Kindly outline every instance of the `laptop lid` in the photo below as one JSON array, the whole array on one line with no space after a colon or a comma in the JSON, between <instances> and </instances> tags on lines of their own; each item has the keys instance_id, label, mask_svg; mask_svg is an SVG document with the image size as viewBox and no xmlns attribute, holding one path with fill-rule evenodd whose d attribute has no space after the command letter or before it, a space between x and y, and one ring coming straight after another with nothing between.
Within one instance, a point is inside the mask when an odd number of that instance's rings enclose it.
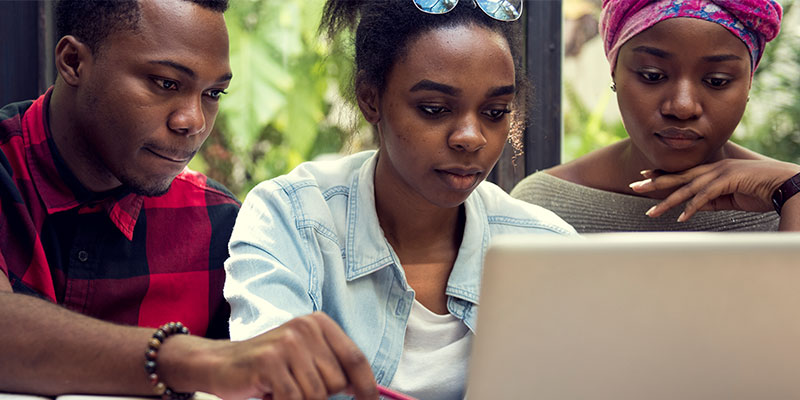
<instances>
[{"instance_id":1,"label":"laptop lid","mask_svg":"<svg viewBox=\"0 0 800 400\"><path fill-rule=\"evenodd\" d=\"M800 234L684 233L611 233L572 238L544 236L499 237L491 244L486 256L477 329L470 364L467 398L474 399L800 399L800 261Z\"/></svg>"}]
</instances>

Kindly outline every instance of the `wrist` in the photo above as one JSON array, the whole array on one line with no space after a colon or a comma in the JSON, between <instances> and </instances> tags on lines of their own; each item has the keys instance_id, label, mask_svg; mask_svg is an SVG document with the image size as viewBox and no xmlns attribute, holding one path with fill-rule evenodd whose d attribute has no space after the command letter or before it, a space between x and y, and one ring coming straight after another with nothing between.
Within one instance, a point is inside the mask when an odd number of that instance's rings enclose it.
<instances>
[{"instance_id":1,"label":"wrist","mask_svg":"<svg viewBox=\"0 0 800 400\"><path fill-rule=\"evenodd\" d=\"M771 199L776 212L780 215L787 202L797 197L796 194L800 193L800 172L785 181L773 191L772 197Z\"/></svg>"},{"instance_id":2,"label":"wrist","mask_svg":"<svg viewBox=\"0 0 800 400\"><path fill-rule=\"evenodd\" d=\"M203 368L203 360L208 359L204 355L208 343L213 341L201 337L188 335L172 335L161 344L158 353L158 379L173 391L181 393L185 393L198 391L209 392L208 385L209 368Z\"/></svg>"}]
</instances>

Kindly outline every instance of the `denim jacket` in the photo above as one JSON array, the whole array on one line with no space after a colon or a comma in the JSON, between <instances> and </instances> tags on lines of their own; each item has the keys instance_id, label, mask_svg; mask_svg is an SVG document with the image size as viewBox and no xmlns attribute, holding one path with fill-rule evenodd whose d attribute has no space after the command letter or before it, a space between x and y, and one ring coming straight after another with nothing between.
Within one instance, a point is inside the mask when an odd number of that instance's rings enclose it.
<instances>
[{"instance_id":1,"label":"denim jacket","mask_svg":"<svg viewBox=\"0 0 800 400\"><path fill-rule=\"evenodd\" d=\"M231 255L225 264L226 278L224 293L232 308L230 327L232 340L244 340L276 327L292 318L322 310L335 320L369 359L378 384L389 385L401 358L407 321L415 293L408 284L397 256L384 236L376 214L373 178L378 155L372 150L335 160L304 163L289 174L261 183L247 195L237 219L229 246ZM466 220L462 242L446 288L448 310L473 332L475 328L483 258L491 237L498 234L513 233L573 234L575 230L554 214L540 207L514 199L497 186L484 181L465 201Z\"/></svg>"}]
</instances>

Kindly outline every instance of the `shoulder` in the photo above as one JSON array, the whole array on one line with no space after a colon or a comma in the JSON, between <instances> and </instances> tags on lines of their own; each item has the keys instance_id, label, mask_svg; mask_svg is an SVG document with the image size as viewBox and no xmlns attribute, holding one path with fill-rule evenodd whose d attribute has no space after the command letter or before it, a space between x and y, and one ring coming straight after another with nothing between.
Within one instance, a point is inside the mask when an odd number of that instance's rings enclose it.
<instances>
[{"instance_id":1,"label":"shoulder","mask_svg":"<svg viewBox=\"0 0 800 400\"><path fill-rule=\"evenodd\" d=\"M598 149L564 164L554 166L546 171L551 175L566 181L589 187L602 187L607 186L607 181L609 176L614 176L613 171L619 169L619 161L622 153L628 145L630 139L624 139L611 145Z\"/></svg>"},{"instance_id":2,"label":"shoulder","mask_svg":"<svg viewBox=\"0 0 800 400\"><path fill-rule=\"evenodd\" d=\"M476 190L475 194L480 198L485 209L490 224L516 226L525 230L529 229L550 231L561 234L569 234L574 233L574 229L567 223L553 212L538 205L532 204L512 197L495 184L488 182L483 182Z\"/></svg>"},{"instance_id":3,"label":"shoulder","mask_svg":"<svg viewBox=\"0 0 800 400\"><path fill-rule=\"evenodd\" d=\"M27 101L12 103L0 108L0 144L3 144L9 141L12 137L21 136L22 130L22 118L25 112L31 105L34 101L30 100Z\"/></svg>"},{"instance_id":4,"label":"shoulder","mask_svg":"<svg viewBox=\"0 0 800 400\"><path fill-rule=\"evenodd\" d=\"M34 101L23 101L25 102L12 103L0 108L0 179L1 197L10 197L15 202L21 203L24 201L17 186L22 181L30 182L29 174L25 160L25 146L23 138L22 121L25 112Z\"/></svg>"},{"instance_id":5,"label":"shoulder","mask_svg":"<svg viewBox=\"0 0 800 400\"><path fill-rule=\"evenodd\" d=\"M729 141L724 145L724 149L728 157L728 158L750 160L769 160L773 158L771 158L744 147L731 141Z\"/></svg>"}]
</instances>

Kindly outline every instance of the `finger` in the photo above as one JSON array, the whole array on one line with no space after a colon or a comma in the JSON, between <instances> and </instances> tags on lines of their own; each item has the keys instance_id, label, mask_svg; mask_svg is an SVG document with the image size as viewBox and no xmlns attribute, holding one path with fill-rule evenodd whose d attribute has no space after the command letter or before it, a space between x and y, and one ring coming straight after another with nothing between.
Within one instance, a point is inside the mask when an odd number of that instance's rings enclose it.
<instances>
[{"instance_id":1,"label":"finger","mask_svg":"<svg viewBox=\"0 0 800 400\"><path fill-rule=\"evenodd\" d=\"M328 357L334 358L322 333L322 329L314 318L307 316L294 319L286 324L287 331L284 335L282 342L284 349L288 355L289 367L305 398L312 399L324 399L335 392L329 391L324 377L319 372L315 359L320 354L329 353Z\"/></svg>"},{"instance_id":2,"label":"finger","mask_svg":"<svg viewBox=\"0 0 800 400\"><path fill-rule=\"evenodd\" d=\"M323 399L327 398L329 393L333 394L334 392L329 392L323 378L320 375L310 352L306 349L292 349L291 353L290 370L303 394L303 399Z\"/></svg>"},{"instance_id":3,"label":"finger","mask_svg":"<svg viewBox=\"0 0 800 400\"><path fill-rule=\"evenodd\" d=\"M645 170L640 172L646 179L629 184L629 187L638 193L644 193L659 190L672 189L688 183L700 176L711 173L716 175L715 169L718 167L715 163L708 165L701 165L679 173L665 173L655 170Z\"/></svg>"},{"instance_id":4,"label":"finger","mask_svg":"<svg viewBox=\"0 0 800 400\"><path fill-rule=\"evenodd\" d=\"M649 209L645 214L650 217L658 217L670 209L685 202L691 201L695 196L715 179L715 174L707 174L700 176L676 190L668 196L661 202ZM688 215L685 215L687 210L679 216L679 221L683 222L705 203L701 202L696 204L694 208L690 209ZM666 176L659 178L660 180Z\"/></svg>"},{"instance_id":5,"label":"finger","mask_svg":"<svg viewBox=\"0 0 800 400\"><path fill-rule=\"evenodd\" d=\"M726 195L725 188L726 185L720 184L715 184L712 182L701 189L687 202L683 212L678 218L678 222L684 222L693 216L698 211L706 209L709 210L717 210L717 207L723 206L724 200L721 196Z\"/></svg>"},{"instance_id":6,"label":"finger","mask_svg":"<svg viewBox=\"0 0 800 400\"><path fill-rule=\"evenodd\" d=\"M658 170L648 169L644 170L640 171L640 173L644 178L651 179L656 177L662 175Z\"/></svg>"},{"instance_id":7,"label":"finger","mask_svg":"<svg viewBox=\"0 0 800 400\"><path fill-rule=\"evenodd\" d=\"M270 368L270 385L272 389L272 394L266 393L264 398L270 398L275 400L294 399L302 399L303 397L300 387L297 384L293 376L286 365L281 363L274 363L266 368Z\"/></svg>"},{"instance_id":8,"label":"finger","mask_svg":"<svg viewBox=\"0 0 800 400\"><path fill-rule=\"evenodd\" d=\"M361 351L333 320L324 314L318 313L313 315L319 321L324 336L334 354L345 373L352 388L356 398L360 400L367 399L378 399L377 384L368 361Z\"/></svg>"},{"instance_id":9,"label":"finger","mask_svg":"<svg viewBox=\"0 0 800 400\"><path fill-rule=\"evenodd\" d=\"M328 346L326 341L326 346L315 354L314 360L316 368L322 379L326 387L328 394L332 394L339 393L346 389L348 383L346 374L339 362Z\"/></svg>"}]
</instances>

